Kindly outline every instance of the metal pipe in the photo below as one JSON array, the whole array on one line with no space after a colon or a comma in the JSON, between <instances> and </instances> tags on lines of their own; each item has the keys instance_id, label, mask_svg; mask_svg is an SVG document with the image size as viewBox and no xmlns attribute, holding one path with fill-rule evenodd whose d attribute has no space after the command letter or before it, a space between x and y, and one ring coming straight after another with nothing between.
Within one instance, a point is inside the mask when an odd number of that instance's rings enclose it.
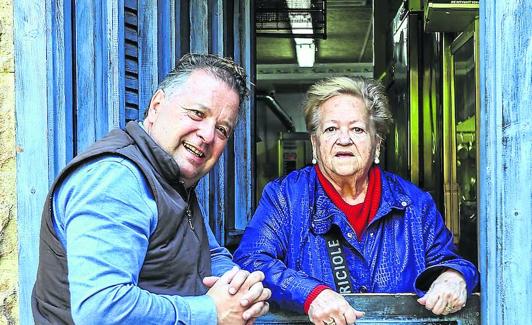
<instances>
[{"instance_id":1,"label":"metal pipe","mask_svg":"<svg viewBox=\"0 0 532 325\"><path fill-rule=\"evenodd\" d=\"M295 126L293 121L289 114L280 106L276 99L269 95L257 94L256 96L256 100L260 100L264 102L287 129L290 133L295 131Z\"/></svg>"}]
</instances>

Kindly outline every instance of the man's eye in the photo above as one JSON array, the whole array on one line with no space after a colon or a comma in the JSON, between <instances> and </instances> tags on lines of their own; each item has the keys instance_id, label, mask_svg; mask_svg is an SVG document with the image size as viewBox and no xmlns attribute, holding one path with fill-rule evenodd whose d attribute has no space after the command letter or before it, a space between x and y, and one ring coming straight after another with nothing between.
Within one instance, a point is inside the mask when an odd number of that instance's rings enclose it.
<instances>
[{"instance_id":1,"label":"man's eye","mask_svg":"<svg viewBox=\"0 0 532 325\"><path fill-rule=\"evenodd\" d=\"M220 127L219 125L218 130L222 135L224 138L228 138L229 133L227 129L225 127L221 126Z\"/></svg>"},{"instance_id":2,"label":"man's eye","mask_svg":"<svg viewBox=\"0 0 532 325\"><path fill-rule=\"evenodd\" d=\"M202 112L197 110L189 109L189 113L191 116L193 118L197 120L203 119L205 117L205 113Z\"/></svg>"}]
</instances>

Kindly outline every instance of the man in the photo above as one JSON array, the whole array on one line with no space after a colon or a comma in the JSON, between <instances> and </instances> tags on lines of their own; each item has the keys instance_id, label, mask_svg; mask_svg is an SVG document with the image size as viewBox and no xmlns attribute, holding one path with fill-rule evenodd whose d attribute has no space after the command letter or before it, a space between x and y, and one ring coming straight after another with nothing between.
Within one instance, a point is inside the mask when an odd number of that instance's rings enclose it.
<instances>
[{"instance_id":1,"label":"man","mask_svg":"<svg viewBox=\"0 0 532 325\"><path fill-rule=\"evenodd\" d=\"M41 228L39 269L32 297L32 306L35 323L41 324L251 324L255 318L266 313L271 292L261 286L264 275L260 272L248 273L235 267L227 250L219 246L205 223L194 192L194 186L213 166L221 155L236 124L240 104L247 95L246 78L243 69L229 60L210 55L189 54L183 57L153 95L143 123L129 122L124 130L114 130L72 161L60 174L50 190L44 210Z\"/></svg>"}]
</instances>

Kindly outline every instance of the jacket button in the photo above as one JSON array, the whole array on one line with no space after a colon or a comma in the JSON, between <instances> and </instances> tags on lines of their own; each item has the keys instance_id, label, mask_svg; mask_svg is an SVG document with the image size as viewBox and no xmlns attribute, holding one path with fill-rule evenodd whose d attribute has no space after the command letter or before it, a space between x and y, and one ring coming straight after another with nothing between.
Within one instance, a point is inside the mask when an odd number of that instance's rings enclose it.
<instances>
[{"instance_id":1,"label":"jacket button","mask_svg":"<svg viewBox=\"0 0 532 325\"><path fill-rule=\"evenodd\" d=\"M407 203L404 201L402 201L401 204L404 208L405 207L407 206Z\"/></svg>"},{"instance_id":2,"label":"jacket button","mask_svg":"<svg viewBox=\"0 0 532 325\"><path fill-rule=\"evenodd\" d=\"M360 289L360 293L367 293L368 291L367 287L365 286L361 286Z\"/></svg>"},{"instance_id":3,"label":"jacket button","mask_svg":"<svg viewBox=\"0 0 532 325\"><path fill-rule=\"evenodd\" d=\"M374 235L374 233L370 233L370 237L373 237Z\"/></svg>"},{"instance_id":4,"label":"jacket button","mask_svg":"<svg viewBox=\"0 0 532 325\"><path fill-rule=\"evenodd\" d=\"M350 238L354 237L353 236L353 233L350 232L346 235Z\"/></svg>"}]
</instances>

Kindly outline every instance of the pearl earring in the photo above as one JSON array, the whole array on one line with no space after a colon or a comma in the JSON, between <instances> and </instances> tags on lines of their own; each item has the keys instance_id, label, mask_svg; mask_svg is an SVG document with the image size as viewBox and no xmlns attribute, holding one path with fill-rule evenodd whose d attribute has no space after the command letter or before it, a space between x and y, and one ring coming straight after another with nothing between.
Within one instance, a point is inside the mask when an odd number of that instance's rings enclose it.
<instances>
[{"instance_id":1,"label":"pearl earring","mask_svg":"<svg viewBox=\"0 0 532 325\"><path fill-rule=\"evenodd\" d=\"M312 163L313 165L317 164L317 162L316 158L312 158Z\"/></svg>"},{"instance_id":2,"label":"pearl earring","mask_svg":"<svg viewBox=\"0 0 532 325\"><path fill-rule=\"evenodd\" d=\"M377 164L381 163L380 162L379 158L377 155L374 159L374 163Z\"/></svg>"}]
</instances>

